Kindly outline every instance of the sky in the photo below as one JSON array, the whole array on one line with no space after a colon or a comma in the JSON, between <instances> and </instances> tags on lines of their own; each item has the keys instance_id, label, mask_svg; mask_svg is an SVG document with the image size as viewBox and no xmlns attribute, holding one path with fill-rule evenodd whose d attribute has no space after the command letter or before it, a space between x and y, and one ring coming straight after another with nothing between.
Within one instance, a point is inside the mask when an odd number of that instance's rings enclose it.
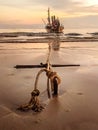
<instances>
[{"instance_id":1,"label":"sky","mask_svg":"<svg viewBox=\"0 0 98 130\"><path fill-rule=\"evenodd\" d=\"M43 26L44 24L42 20L43 18L46 23L47 21L47 11L48 7L49 7L51 11L51 15L55 14L61 21L65 28L79 28L86 27L97 28L98 26L98 0L0 0L0 28L19 28L17 27L26 28L31 28L31 27L35 28L39 28Z\"/></svg>"}]
</instances>

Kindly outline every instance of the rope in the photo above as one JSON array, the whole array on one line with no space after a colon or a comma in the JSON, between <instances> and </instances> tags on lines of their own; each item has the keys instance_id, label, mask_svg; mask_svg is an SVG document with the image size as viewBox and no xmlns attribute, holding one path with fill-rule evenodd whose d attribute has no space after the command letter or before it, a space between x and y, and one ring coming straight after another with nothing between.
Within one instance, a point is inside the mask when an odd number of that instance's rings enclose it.
<instances>
[{"instance_id":1,"label":"rope","mask_svg":"<svg viewBox=\"0 0 98 130\"><path fill-rule=\"evenodd\" d=\"M40 93L38 89L34 90L31 92L31 98L29 102L27 103L29 104L21 105L22 106L18 107L18 110L25 111L29 110L30 109L31 109L36 112L41 112L43 108L43 107L44 106L40 105L38 97Z\"/></svg>"},{"instance_id":2,"label":"rope","mask_svg":"<svg viewBox=\"0 0 98 130\"><path fill-rule=\"evenodd\" d=\"M49 72L50 68L50 60L51 48L51 43L49 43L49 51L46 63L47 65L47 69L46 74L48 70ZM52 97L50 95L50 90L49 77L47 77L47 90L48 98Z\"/></svg>"},{"instance_id":3,"label":"rope","mask_svg":"<svg viewBox=\"0 0 98 130\"><path fill-rule=\"evenodd\" d=\"M50 94L50 89L49 89L50 87L49 86L51 82L51 90L54 91L54 94L57 94L57 88L61 81L59 76L58 76L56 72L53 72L53 71L50 64L50 60L51 48L51 44L49 44L49 51L46 62L46 68L42 69L37 73L34 86L34 89L31 93L31 97L30 101L26 104L25 105L21 105L18 109L24 111L31 109L36 112L38 112L42 111L43 107L39 102L39 98L38 97L40 93L40 91L38 89L38 84L39 76L40 76L42 72L46 72L47 80L47 93L49 98L51 97Z\"/></svg>"},{"instance_id":4,"label":"rope","mask_svg":"<svg viewBox=\"0 0 98 130\"><path fill-rule=\"evenodd\" d=\"M37 89L39 77L42 72L47 71L47 69L41 69L37 74L35 81L34 88L35 91Z\"/></svg>"}]
</instances>

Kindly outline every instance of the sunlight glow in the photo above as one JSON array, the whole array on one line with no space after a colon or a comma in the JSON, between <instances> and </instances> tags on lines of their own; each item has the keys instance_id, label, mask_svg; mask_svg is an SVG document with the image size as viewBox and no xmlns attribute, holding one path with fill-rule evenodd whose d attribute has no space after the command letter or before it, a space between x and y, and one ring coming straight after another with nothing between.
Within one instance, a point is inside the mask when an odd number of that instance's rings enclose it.
<instances>
[{"instance_id":1,"label":"sunlight glow","mask_svg":"<svg viewBox=\"0 0 98 130\"><path fill-rule=\"evenodd\" d=\"M62 2L61 4L60 0L52 0L50 3L50 0L45 1L45 0L41 3L42 0L13 0L15 1L9 0L0 0L0 25L1 27L7 25L13 25L13 26L17 24L20 25L18 24L24 25L43 24L42 18L47 24L47 8L50 7L51 15L54 15L60 19L74 18L79 19L80 17L87 16L92 17L92 15L96 17L97 20L98 10L98 0L65 0L61 0ZM55 2L56 1L58 2Z\"/></svg>"},{"instance_id":2,"label":"sunlight glow","mask_svg":"<svg viewBox=\"0 0 98 130\"><path fill-rule=\"evenodd\" d=\"M98 0L88 0L86 1L87 5L98 5Z\"/></svg>"},{"instance_id":3,"label":"sunlight glow","mask_svg":"<svg viewBox=\"0 0 98 130\"><path fill-rule=\"evenodd\" d=\"M36 11L32 10L28 10L30 9L26 10L18 8L17 10L17 8L9 7L4 7L2 6L0 10L1 10L2 13L0 15L1 20L0 21L2 20L3 21L6 23L7 22L11 22L15 24L15 22L16 20L16 23L21 24L31 24L36 23L36 24L41 22L41 18L44 17L45 17L45 13L44 12L40 12L39 14L39 12L35 10Z\"/></svg>"}]
</instances>

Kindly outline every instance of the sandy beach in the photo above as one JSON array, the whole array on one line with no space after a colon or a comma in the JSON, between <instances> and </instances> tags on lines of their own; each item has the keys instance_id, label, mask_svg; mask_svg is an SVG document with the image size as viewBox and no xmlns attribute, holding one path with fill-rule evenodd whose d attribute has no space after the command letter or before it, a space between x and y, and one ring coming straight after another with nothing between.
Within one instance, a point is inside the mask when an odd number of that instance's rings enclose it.
<instances>
[{"instance_id":1,"label":"sandy beach","mask_svg":"<svg viewBox=\"0 0 98 130\"><path fill-rule=\"evenodd\" d=\"M57 72L61 78L61 83L59 86L59 92L58 97L51 97L51 99L48 99L46 88L46 84L47 79L45 74L40 75L39 83L38 87L40 91L40 102L44 103L45 108L42 112L36 113L31 110L27 112L22 112L17 109L19 105L23 104L28 102L30 98L30 94L34 87L34 83L36 75L40 68L28 69L15 69L14 66L18 64L40 64L41 62L45 63L47 58L48 50L48 43L0 43L0 130L98 130L98 100L97 102L98 94L98 42L60 42L60 47L58 51L52 50L50 61L53 64L81 64L77 67L70 67L52 68Z\"/></svg>"}]
</instances>

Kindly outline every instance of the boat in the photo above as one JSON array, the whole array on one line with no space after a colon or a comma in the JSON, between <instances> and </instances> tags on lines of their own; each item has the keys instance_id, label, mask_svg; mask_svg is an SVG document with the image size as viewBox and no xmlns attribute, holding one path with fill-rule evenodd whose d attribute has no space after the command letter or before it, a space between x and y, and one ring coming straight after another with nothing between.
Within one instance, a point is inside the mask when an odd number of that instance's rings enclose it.
<instances>
[{"instance_id":1,"label":"boat","mask_svg":"<svg viewBox=\"0 0 98 130\"><path fill-rule=\"evenodd\" d=\"M49 33L63 33L64 27L60 22L58 16L57 19L55 15L51 16L50 15L50 9L48 7L48 19L47 17L48 22L45 27L46 31Z\"/></svg>"}]
</instances>

